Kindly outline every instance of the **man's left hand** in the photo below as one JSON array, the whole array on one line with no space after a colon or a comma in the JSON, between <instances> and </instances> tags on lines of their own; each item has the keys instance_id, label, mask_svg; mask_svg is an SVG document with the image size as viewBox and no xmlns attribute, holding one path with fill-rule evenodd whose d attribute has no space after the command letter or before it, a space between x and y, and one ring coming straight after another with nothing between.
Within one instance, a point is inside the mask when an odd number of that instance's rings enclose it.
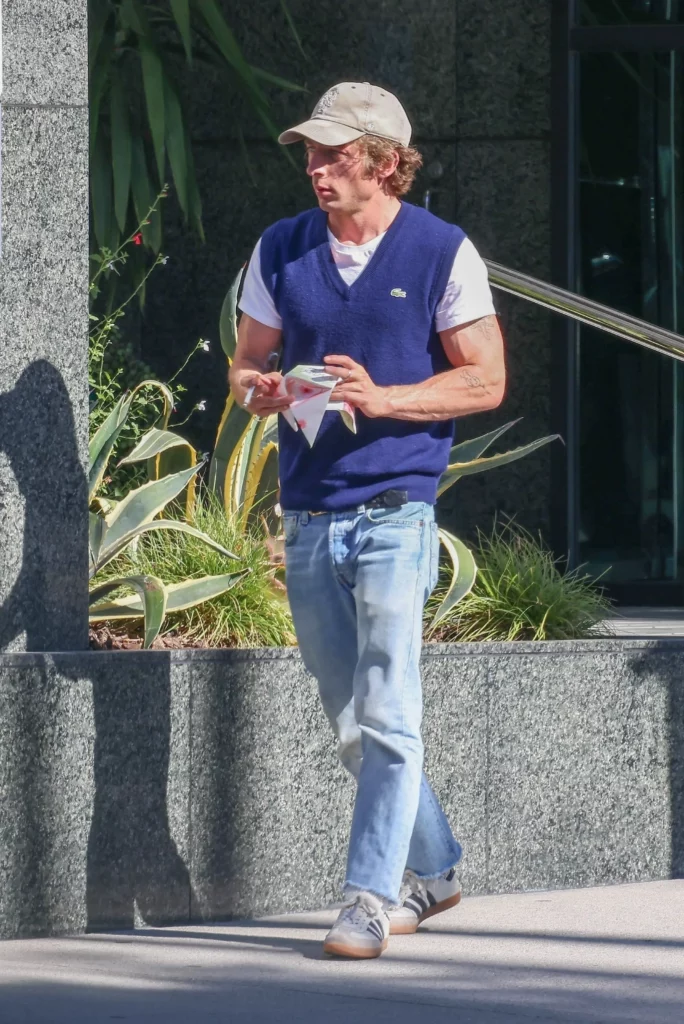
<instances>
[{"instance_id":1,"label":"man's left hand","mask_svg":"<svg viewBox=\"0 0 684 1024\"><path fill-rule=\"evenodd\" d=\"M353 407L358 409L367 417L374 418L392 415L388 395L388 389L380 387L374 384L364 367L346 355L332 355L324 357L324 363L328 372L340 378L340 382L334 389L331 396L332 401L346 401Z\"/></svg>"}]
</instances>

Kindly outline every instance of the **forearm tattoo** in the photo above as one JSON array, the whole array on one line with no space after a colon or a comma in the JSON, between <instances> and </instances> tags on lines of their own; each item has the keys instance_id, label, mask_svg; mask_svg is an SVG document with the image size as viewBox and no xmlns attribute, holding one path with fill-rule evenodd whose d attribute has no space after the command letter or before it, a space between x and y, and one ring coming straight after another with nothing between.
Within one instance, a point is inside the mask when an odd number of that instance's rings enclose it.
<instances>
[{"instance_id":1,"label":"forearm tattoo","mask_svg":"<svg viewBox=\"0 0 684 1024\"><path fill-rule=\"evenodd\" d=\"M487 386L478 376L467 369L463 369L460 374L466 386L471 389L482 389L483 393L488 394Z\"/></svg>"}]
</instances>

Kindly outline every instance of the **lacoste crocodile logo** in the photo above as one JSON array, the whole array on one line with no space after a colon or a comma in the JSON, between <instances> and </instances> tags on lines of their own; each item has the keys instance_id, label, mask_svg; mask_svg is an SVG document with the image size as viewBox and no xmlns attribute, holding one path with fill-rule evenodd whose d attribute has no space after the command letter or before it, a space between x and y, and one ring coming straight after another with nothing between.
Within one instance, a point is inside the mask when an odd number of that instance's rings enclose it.
<instances>
[{"instance_id":1,"label":"lacoste crocodile logo","mask_svg":"<svg viewBox=\"0 0 684 1024\"><path fill-rule=\"evenodd\" d=\"M393 288L389 294L393 297L402 298L406 298L406 292L400 288Z\"/></svg>"}]
</instances>

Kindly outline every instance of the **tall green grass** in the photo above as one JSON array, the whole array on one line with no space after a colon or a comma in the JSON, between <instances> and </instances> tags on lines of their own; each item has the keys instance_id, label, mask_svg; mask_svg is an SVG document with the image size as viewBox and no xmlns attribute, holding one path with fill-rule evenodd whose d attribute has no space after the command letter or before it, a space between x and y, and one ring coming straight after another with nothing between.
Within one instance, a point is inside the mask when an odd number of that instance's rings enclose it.
<instances>
[{"instance_id":1,"label":"tall green grass","mask_svg":"<svg viewBox=\"0 0 684 1024\"><path fill-rule=\"evenodd\" d=\"M480 533L475 553L479 571L473 589L434 630L425 633L428 640L455 642L582 639L609 633L604 621L610 615L611 605L589 576L579 571L562 572L550 551L530 533L513 523L495 526L490 537ZM426 618L427 622L446 592L446 584L440 584L428 604Z\"/></svg>"},{"instance_id":2,"label":"tall green grass","mask_svg":"<svg viewBox=\"0 0 684 1024\"><path fill-rule=\"evenodd\" d=\"M232 519L227 518L223 507L213 495L204 493L197 506L193 524L240 558L238 562L228 561L221 555L195 539L173 531L161 531L144 535L134 549L109 565L102 577L124 575L130 572L154 574L169 584L207 575L219 575L235 568L245 568L249 570L243 579L224 595L188 610L168 615L164 622L162 634L173 631L198 646L247 648L271 646L289 646L296 642L291 618L287 604L277 590L263 537L258 531L244 533ZM127 629L133 634L142 620L128 620Z\"/></svg>"}]
</instances>

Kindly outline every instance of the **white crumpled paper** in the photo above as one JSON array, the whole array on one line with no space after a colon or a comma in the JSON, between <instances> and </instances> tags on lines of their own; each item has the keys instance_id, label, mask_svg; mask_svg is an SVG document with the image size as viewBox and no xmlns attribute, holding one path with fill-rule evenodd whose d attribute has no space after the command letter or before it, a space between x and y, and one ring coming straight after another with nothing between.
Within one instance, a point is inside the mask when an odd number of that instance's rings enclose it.
<instances>
[{"instance_id":1,"label":"white crumpled paper","mask_svg":"<svg viewBox=\"0 0 684 1024\"><path fill-rule=\"evenodd\" d=\"M324 366L299 364L285 374L276 393L280 396L290 395L293 399L292 405L287 409L280 411L294 431L301 430L308 443L312 446L318 433L324 414L331 411L339 412L347 428L356 434L356 426L354 410L347 402L330 401L330 396L335 386L340 382L340 378L329 373Z\"/></svg>"}]
</instances>

